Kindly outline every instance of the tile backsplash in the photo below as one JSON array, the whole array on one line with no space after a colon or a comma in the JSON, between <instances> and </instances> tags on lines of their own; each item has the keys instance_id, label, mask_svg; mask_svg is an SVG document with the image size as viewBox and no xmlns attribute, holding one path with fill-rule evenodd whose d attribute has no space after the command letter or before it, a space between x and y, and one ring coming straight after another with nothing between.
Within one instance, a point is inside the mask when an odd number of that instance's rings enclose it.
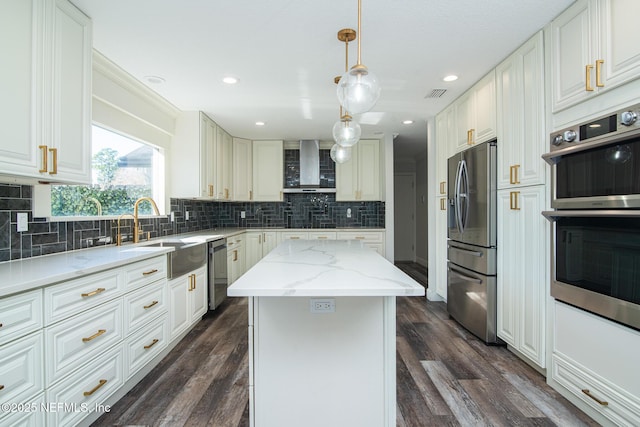
<instances>
[{"instance_id":1,"label":"tile backsplash","mask_svg":"<svg viewBox=\"0 0 640 427\"><path fill-rule=\"evenodd\" d=\"M171 199L171 210L174 215L174 221L170 222L170 216L140 220L142 231L151 233L151 238L223 227L261 228L265 227L282 228L385 228L385 202L337 202L334 194L285 194L285 202L222 202L187 199ZM71 221L49 221L44 218L34 218L32 212L32 185L0 184L0 262L115 243L117 223L116 219ZM28 231L17 232L17 213L28 213ZM128 218L121 221L121 230L124 236L131 237L133 221Z\"/></svg>"}]
</instances>

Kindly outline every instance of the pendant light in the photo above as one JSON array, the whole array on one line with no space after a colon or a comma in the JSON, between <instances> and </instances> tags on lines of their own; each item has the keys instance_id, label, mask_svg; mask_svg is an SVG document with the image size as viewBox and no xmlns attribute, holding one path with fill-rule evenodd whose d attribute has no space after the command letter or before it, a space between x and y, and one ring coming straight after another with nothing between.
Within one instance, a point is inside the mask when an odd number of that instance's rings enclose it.
<instances>
[{"instance_id":1,"label":"pendant light","mask_svg":"<svg viewBox=\"0 0 640 427\"><path fill-rule=\"evenodd\" d=\"M340 108L340 119L334 124L332 132L335 142L339 145L345 147L350 147L354 145L359 141L361 134L361 128L359 124L353 121L352 117L346 110L343 115L342 105ZM352 29L343 29L338 32L338 39L343 42L345 42L345 72L348 72L348 43L356 38L356 32ZM334 79L335 83L339 83L340 77Z\"/></svg>"},{"instance_id":2,"label":"pendant light","mask_svg":"<svg viewBox=\"0 0 640 427\"><path fill-rule=\"evenodd\" d=\"M340 103L345 110L354 114L358 114L366 112L372 109L379 98L381 89L377 78L361 61L361 42L362 38L361 25L361 0L358 0L358 36L357 63L341 77L337 90L337 95Z\"/></svg>"},{"instance_id":3,"label":"pendant light","mask_svg":"<svg viewBox=\"0 0 640 427\"><path fill-rule=\"evenodd\" d=\"M330 156L332 160L336 163L345 163L351 159L351 147L344 147L334 143L330 151Z\"/></svg>"}]
</instances>

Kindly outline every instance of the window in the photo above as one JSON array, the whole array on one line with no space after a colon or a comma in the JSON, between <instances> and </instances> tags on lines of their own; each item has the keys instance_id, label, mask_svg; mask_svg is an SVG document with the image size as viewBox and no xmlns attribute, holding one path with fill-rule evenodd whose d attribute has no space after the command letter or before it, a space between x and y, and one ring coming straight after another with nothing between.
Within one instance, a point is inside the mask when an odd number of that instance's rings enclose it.
<instances>
[{"instance_id":1,"label":"window","mask_svg":"<svg viewBox=\"0 0 640 427\"><path fill-rule=\"evenodd\" d=\"M164 197L164 158L162 150L146 142L142 142L104 128L94 125L92 129L92 186L53 185L51 189L51 214L55 217L102 216L100 215L112 216L133 212L135 201L141 197L152 197L162 210ZM140 214L153 214L150 203L141 203L139 207Z\"/></svg>"}]
</instances>

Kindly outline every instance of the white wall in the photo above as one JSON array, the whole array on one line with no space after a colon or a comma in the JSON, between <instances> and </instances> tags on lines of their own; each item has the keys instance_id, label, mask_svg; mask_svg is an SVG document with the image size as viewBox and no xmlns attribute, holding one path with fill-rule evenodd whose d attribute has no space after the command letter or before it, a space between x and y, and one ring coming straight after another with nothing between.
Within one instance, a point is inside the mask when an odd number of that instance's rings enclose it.
<instances>
[{"instance_id":1,"label":"white wall","mask_svg":"<svg viewBox=\"0 0 640 427\"><path fill-rule=\"evenodd\" d=\"M428 201L427 186L427 158L426 151L424 156L417 159L415 164L416 182L416 187L415 191L416 197L416 235L415 252L416 262L426 267L428 264L428 214L427 210L429 205Z\"/></svg>"}]
</instances>

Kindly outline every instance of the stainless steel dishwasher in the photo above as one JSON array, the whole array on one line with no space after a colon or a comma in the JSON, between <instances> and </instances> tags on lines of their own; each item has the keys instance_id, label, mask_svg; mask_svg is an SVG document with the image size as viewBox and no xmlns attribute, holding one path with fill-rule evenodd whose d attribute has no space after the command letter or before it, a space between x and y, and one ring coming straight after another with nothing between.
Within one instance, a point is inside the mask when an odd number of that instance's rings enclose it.
<instances>
[{"instance_id":1,"label":"stainless steel dishwasher","mask_svg":"<svg viewBox=\"0 0 640 427\"><path fill-rule=\"evenodd\" d=\"M227 270L227 243L225 238L209 242L208 278L209 294L209 309L214 311L227 296L228 277Z\"/></svg>"}]
</instances>

